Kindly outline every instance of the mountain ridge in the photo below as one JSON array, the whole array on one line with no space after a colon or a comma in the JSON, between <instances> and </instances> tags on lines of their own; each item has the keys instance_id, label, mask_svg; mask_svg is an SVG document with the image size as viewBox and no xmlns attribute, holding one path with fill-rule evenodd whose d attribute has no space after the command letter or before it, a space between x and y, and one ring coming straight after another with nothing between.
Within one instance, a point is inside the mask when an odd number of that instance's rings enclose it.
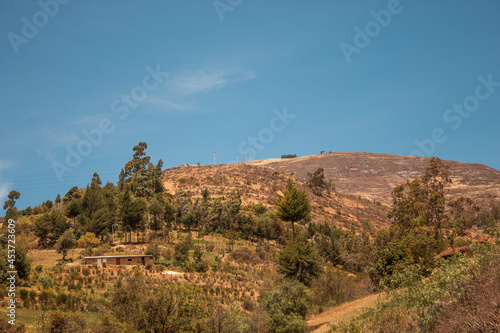
<instances>
[{"instance_id":1,"label":"mountain ridge","mask_svg":"<svg viewBox=\"0 0 500 333\"><path fill-rule=\"evenodd\" d=\"M394 187L410 179L414 179L422 176L431 158L375 153L343 152L335 152L284 159L272 159L251 161L246 163L268 168L280 172L293 173L303 179L307 179L307 173L311 173L321 166L325 171L325 178L333 180L339 192L363 197L372 200L379 201L386 205L391 205L391 192ZM445 164L450 166L450 172L453 182L449 189L450 196L469 196L481 202L490 199L498 200L500 196L500 171L485 165L477 163L467 163L448 160L442 160Z\"/></svg>"}]
</instances>

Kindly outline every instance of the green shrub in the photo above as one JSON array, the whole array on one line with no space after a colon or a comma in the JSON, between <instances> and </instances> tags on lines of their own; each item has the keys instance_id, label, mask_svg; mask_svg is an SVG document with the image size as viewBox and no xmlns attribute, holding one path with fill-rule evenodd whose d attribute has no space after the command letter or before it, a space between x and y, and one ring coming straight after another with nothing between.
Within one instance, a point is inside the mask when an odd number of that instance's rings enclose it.
<instances>
[{"instance_id":1,"label":"green shrub","mask_svg":"<svg viewBox=\"0 0 500 333\"><path fill-rule=\"evenodd\" d=\"M305 286L297 281L291 280L286 280L274 289L264 292L259 298L259 302L263 308L265 308L270 316L273 328L273 332L280 333L304 333L308 331L307 323L305 320L308 310L311 304L311 294Z\"/></svg>"}]
</instances>

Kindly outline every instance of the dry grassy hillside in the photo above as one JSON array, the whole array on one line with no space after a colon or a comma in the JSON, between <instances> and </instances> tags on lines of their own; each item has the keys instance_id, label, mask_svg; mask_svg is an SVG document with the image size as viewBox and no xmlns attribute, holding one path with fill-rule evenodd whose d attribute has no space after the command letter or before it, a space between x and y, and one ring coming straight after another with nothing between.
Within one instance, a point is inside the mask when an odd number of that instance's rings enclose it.
<instances>
[{"instance_id":1,"label":"dry grassy hillside","mask_svg":"<svg viewBox=\"0 0 500 333\"><path fill-rule=\"evenodd\" d=\"M332 179L340 193L351 194L379 201L386 205L391 205L391 192L393 188L409 179L420 177L429 163L429 158L371 153L327 153L318 155L307 156L289 159L272 159L248 162L249 164L265 167L278 172L293 172L302 179L306 179L308 172L313 172L319 167L325 168L325 178ZM500 171L481 164L473 164L444 160L445 164L449 165L453 182L449 190L450 195L457 196L467 196L475 199L479 203L489 201L493 199L500 200Z\"/></svg>"},{"instance_id":2,"label":"dry grassy hillside","mask_svg":"<svg viewBox=\"0 0 500 333\"><path fill-rule=\"evenodd\" d=\"M260 202L272 211L277 195L285 189L288 178L292 178L299 188L307 192L312 206L312 221L317 222L327 222L348 229L352 227L359 231L364 230L376 230L386 227L390 221L386 218L387 207L358 197L331 192L324 192L322 196L315 195L306 185L304 180L296 178L287 173L274 171L268 168L242 163L229 165L203 166L184 165L165 170L163 174L163 183L168 193L173 194L180 189L184 190L189 197L201 197L201 193L206 186L212 197L227 197L233 190L238 191L241 195L243 205L251 206Z\"/></svg>"}]
</instances>

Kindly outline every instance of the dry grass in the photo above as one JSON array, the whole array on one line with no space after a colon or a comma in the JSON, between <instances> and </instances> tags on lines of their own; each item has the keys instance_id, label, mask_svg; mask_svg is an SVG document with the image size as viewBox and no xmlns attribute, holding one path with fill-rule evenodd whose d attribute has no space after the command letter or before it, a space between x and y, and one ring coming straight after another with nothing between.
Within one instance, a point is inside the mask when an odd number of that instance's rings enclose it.
<instances>
[{"instance_id":1,"label":"dry grass","mask_svg":"<svg viewBox=\"0 0 500 333\"><path fill-rule=\"evenodd\" d=\"M31 262L33 268L41 264L44 269L51 268L57 264L62 258L62 254L58 254L54 249L40 250L36 249L31 251L28 256ZM69 251L65 259L70 259L77 260L80 250L75 249L74 251Z\"/></svg>"},{"instance_id":2,"label":"dry grass","mask_svg":"<svg viewBox=\"0 0 500 333\"><path fill-rule=\"evenodd\" d=\"M451 332L500 332L500 258L497 258L492 265L486 267L478 279L468 286L460 300L443 308L435 326L434 332L444 333Z\"/></svg>"}]
</instances>

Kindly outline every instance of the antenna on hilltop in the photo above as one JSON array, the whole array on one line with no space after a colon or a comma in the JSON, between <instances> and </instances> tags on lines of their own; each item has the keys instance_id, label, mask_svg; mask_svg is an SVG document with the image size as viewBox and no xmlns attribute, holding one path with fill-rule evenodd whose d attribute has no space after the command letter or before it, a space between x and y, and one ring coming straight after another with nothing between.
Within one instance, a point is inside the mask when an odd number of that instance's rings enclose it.
<instances>
[{"instance_id":1,"label":"antenna on hilltop","mask_svg":"<svg viewBox=\"0 0 500 333\"><path fill-rule=\"evenodd\" d=\"M238 156L240 155L236 154L236 159L237 159L236 163L238 163Z\"/></svg>"},{"instance_id":2,"label":"antenna on hilltop","mask_svg":"<svg viewBox=\"0 0 500 333\"><path fill-rule=\"evenodd\" d=\"M245 152L245 162L247 162L247 152Z\"/></svg>"},{"instance_id":3,"label":"antenna on hilltop","mask_svg":"<svg viewBox=\"0 0 500 333\"><path fill-rule=\"evenodd\" d=\"M214 166L216 163L216 157L215 156L216 152L213 152L214 156Z\"/></svg>"}]
</instances>

